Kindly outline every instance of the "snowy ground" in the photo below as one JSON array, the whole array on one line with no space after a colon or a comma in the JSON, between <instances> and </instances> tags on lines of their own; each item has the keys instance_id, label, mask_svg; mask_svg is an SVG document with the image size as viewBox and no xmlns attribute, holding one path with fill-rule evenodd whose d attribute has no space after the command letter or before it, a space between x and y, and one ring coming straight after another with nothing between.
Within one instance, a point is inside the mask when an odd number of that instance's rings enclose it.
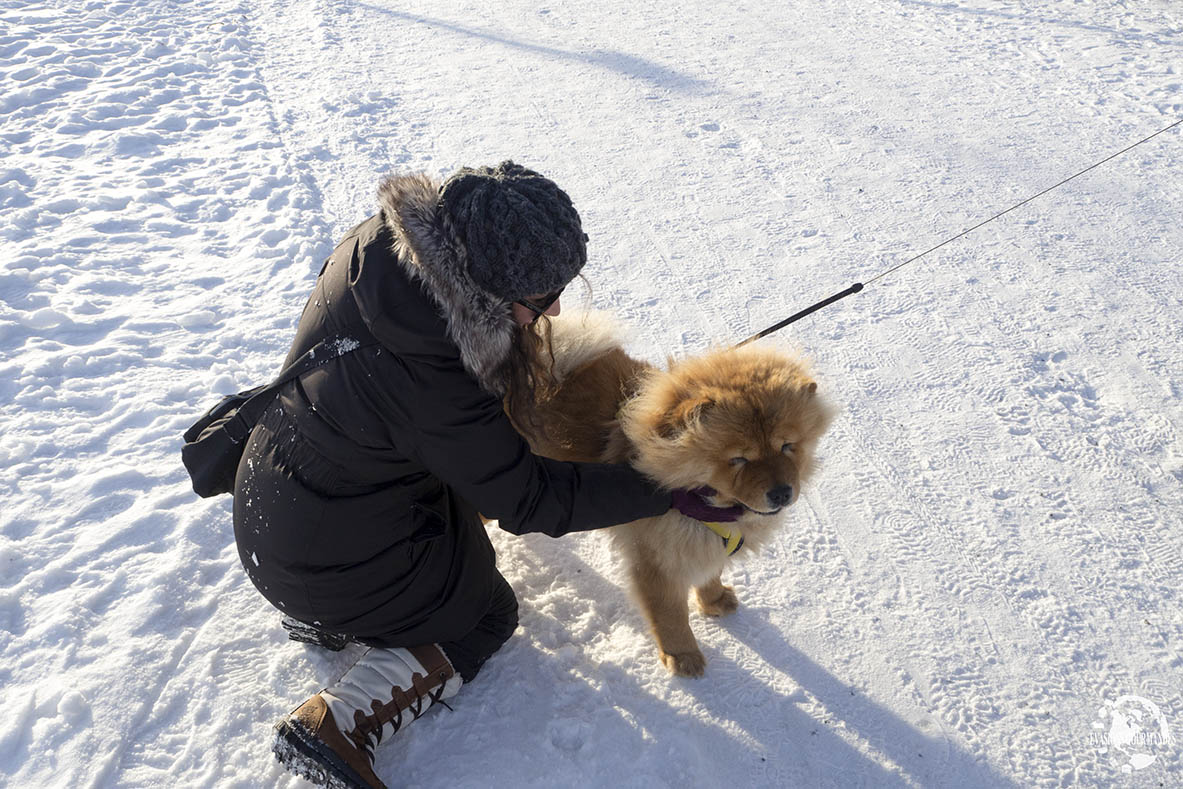
<instances>
[{"instance_id":1,"label":"snowy ground","mask_svg":"<svg viewBox=\"0 0 1183 789\"><path fill-rule=\"evenodd\" d=\"M822 297L872 275L1183 116L1183 8L1173 1L820 0L808 3L306 0L0 2L0 709L0 783L13 786L300 786L273 762L269 724L341 672L357 652L332 655L289 642L236 563L228 499L198 501L179 462L180 433L214 396L262 382L276 371L320 262L343 230L373 211L376 180L390 170L448 171L512 157L553 177L571 192L591 236L591 301L635 326L634 353L656 360L745 336ZM844 413L821 448L826 465L774 546L730 575L745 607L729 621L693 621L710 663L704 681L671 680L659 664L606 545L594 535L558 540L494 535L504 571L522 598L522 629L456 702L381 751L379 774L405 786L1173 786L1183 781L1183 437L1183 133L1176 129L767 341L804 350Z\"/></svg>"}]
</instances>

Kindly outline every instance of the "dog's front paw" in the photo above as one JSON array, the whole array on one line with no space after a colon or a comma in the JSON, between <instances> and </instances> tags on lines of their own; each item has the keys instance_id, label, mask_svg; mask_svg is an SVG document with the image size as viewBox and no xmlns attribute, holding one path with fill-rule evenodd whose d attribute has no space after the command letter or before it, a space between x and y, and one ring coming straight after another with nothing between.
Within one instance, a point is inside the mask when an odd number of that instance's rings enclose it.
<instances>
[{"instance_id":1,"label":"dog's front paw","mask_svg":"<svg viewBox=\"0 0 1183 789\"><path fill-rule=\"evenodd\" d=\"M698 595L698 599L700 610L704 615L717 617L734 613L738 607L738 599L732 587L720 585L722 591L715 598L710 600L706 599L700 591Z\"/></svg>"},{"instance_id":2,"label":"dog's front paw","mask_svg":"<svg viewBox=\"0 0 1183 789\"><path fill-rule=\"evenodd\" d=\"M706 660L701 651L696 649L692 652L672 653L661 653L661 659L665 666L673 673L678 676L694 678L703 676L705 669Z\"/></svg>"}]
</instances>

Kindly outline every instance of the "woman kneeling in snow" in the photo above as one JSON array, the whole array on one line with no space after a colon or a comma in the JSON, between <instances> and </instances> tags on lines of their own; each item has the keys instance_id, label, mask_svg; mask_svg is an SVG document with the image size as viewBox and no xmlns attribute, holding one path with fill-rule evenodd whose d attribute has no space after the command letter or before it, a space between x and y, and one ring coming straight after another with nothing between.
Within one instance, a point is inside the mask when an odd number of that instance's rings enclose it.
<instances>
[{"instance_id":1,"label":"woman kneeling in snow","mask_svg":"<svg viewBox=\"0 0 1183 789\"><path fill-rule=\"evenodd\" d=\"M452 696L509 637L517 626L517 599L498 569L479 511L513 534L540 532L553 536L623 523L667 512L673 499L626 465L563 463L534 456L506 416L528 424L536 390L548 384L547 316L559 313L559 294L586 262L586 237L568 196L547 178L507 161L495 168L463 169L440 185L423 174L389 178L379 187L380 212L349 231L326 263L299 321L288 364L327 337L349 336L362 346L287 383L249 438L238 472L233 504L237 550L252 582L282 613L327 634L339 634L372 647L337 683L308 699L277 724L275 750L284 765L323 785L383 786L373 770L373 748L435 703Z\"/></svg>"}]
</instances>

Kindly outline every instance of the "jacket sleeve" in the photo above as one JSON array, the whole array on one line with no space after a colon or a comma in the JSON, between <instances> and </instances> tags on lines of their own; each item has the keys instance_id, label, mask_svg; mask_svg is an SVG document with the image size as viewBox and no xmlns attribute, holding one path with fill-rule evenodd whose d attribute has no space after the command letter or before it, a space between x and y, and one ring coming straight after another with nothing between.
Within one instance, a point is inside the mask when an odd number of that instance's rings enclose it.
<instances>
[{"instance_id":1,"label":"jacket sleeve","mask_svg":"<svg viewBox=\"0 0 1183 789\"><path fill-rule=\"evenodd\" d=\"M596 529L662 514L671 507L671 492L661 490L628 465L560 462L534 455L505 415L498 399L480 388L456 359L390 359L394 372L390 393L398 425L399 446L488 517L498 520L500 527L514 534L540 532L556 537L570 532Z\"/></svg>"}]
</instances>

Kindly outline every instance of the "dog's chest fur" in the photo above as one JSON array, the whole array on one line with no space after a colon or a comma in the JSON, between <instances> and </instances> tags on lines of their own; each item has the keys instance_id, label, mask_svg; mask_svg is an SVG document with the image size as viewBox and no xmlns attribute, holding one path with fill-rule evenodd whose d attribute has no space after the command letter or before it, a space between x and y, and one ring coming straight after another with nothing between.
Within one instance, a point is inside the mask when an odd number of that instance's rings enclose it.
<instances>
[{"instance_id":1,"label":"dog's chest fur","mask_svg":"<svg viewBox=\"0 0 1183 789\"><path fill-rule=\"evenodd\" d=\"M704 525L675 511L659 516L607 529L611 541L617 551L633 563L652 563L668 576L683 581L687 587L698 586L719 575L726 566L754 554L765 544L775 528L766 518L737 524L744 534L744 545L733 556L727 556L722 538Z\"/></svg>"}]
</instances>

